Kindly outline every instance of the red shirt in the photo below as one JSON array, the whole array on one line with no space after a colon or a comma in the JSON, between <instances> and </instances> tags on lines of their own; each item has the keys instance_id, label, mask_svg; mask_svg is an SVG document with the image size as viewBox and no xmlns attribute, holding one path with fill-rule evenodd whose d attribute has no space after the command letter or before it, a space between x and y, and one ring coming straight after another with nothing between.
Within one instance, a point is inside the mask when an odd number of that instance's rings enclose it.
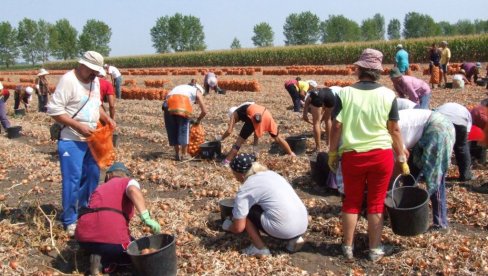
<instances>
[{"instance_id":1,"label":"red shirt","mask_svg":"<svg viewBox=\"0 0 488 276\"><path fill-rule=\"evenodd\" d=\"M123 215L112 211L97 211L99 212L89 213L81 216L77 223L75 234L76 240L83 242L93 242L115 244L125 244L130 242L129 222L125 219ZM110 207L126 213L130 220L134 214L134 206L132 202L126 195L126 191L130 178L125 178L115 177L108 181L108 182L97 187L90 198L88 208Z\"/></svg>"},{"instance_id":2,"label":"red shirt","mask_svg":"<svg viewBox=\"0 0 488 276\"><path fill-rule=\"evenodd\" d=\"M99 78L100 86L100 94L101 100L103 103L105 99L106 102L106 96L109 95L115 95L114 92L114 90L112 84L107 80L103 78Z\"/></svg>"},{"instance_id":3,"label":"red shirt","mask_svg":"<svg viewBox=\"0 0 488 276\"><path fill-rule=\"evenodd\" d=\"M8 89L4 88L5 89L1 90L1 95L5 97L6 98L8 98L10 94Z\"/></svg>"}]
</instances>

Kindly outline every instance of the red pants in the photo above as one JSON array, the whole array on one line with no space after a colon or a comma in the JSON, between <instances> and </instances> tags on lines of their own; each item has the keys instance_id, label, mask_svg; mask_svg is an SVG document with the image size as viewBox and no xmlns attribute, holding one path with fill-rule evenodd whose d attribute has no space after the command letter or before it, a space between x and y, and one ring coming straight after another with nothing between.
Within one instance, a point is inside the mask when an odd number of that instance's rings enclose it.
<instances>
[{"instance_id":1,"label":"red pants","mask_svg":"<svg viewBox=\"0 0 488 276\"><path fill-rule=\"evenodd\" d=\"M368 152L358 153L354 151L350 152L344 152L342 156L342 169L344 184L344 189L345 197L342 209L343 213L359 214L361 210L364 193L367 189L367 198L368 214L372 214L383 213L385 196L393 170L394 164L393 152L391 149L383 150L378 150L372 150Z\"/></svg>"}]
</instances>

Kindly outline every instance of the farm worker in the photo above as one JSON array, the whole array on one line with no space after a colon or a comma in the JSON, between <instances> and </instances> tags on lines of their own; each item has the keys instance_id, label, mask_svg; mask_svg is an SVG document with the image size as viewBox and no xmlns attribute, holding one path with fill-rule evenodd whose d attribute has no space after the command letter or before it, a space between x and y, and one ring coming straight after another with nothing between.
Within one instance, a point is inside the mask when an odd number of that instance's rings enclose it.
<instances>
[{"instance_id":1,"label":"farm worker","mask_svg":"<svg viewBox=\"0 0 488 276\"><path fill-rule=\"evenodd\" d=\"M108 102L109 108L109 113L112 120L115 120L115 97L114 90L112 85L109 81L105 79L106 75L106 74L105 70L101 70L99 73L98 77L100 84L100 98L102 103L102 107L103 107L105 111L105 107L103 105L104 102Z\"/></svg>"},{"instance_id":2,"label":"farm worker","mask_svg":"<svg viewBox=\"0 0 488 276\"><path fill-rule=\"evenodd\" d=\"M88 206L79 210L79 217L75 237L81 248L90 253L90 269L91 275L99 275L100 269L100 265L106 269L113 270L115 264L130 264L130 258L126 253L127 247L132 239L130 235L129 223L134 215L134 209L136 210L142 222L150 228L155 233L160 233L160 225L156 220L152 219L149 212L146 208L145 201L140 185L137 180L130 178L130 173L123 163L116 162L106 171L106 178L104 183L97 187L90 197ZM104 271L104 273L108 273L112 271Z\"/></svg>"},{"instance_id":3,"label":"farm worker","mask_svg":"<svg viewBox=\"0 0 488 276\"><path fill-rule=\"evenodd\" d=\"M431 47L426 47L430 50L429 51L428 53L430 62L429 63L429 72L431 76L430 81L432 89L433 87L434 89L435 85L440 83L441 73L440 68L440 64L441 50L438 48L436 43L432 43Z\"/></svg>"},{"instance_id":4,"label":"farm worker","mask_svg":"<svg viewBox=\"0 0 488 276\"><path fill-rule=\"evenodd\" d=\"M409 57L408 52L404 49L402 44L398 44L396 47L397 53L396 51L395 60L395 66L400 72L400 73L405 75L409 69L409 63L408 59Z\"/></svg>"},{"instance_id":5,"label":"farm worker","mask_svg":"<svg viewBox=\"0 0 488 276\"><path fill-rule=\"evenodd\" d=\"M121 99L121 89L122 79L122 75L119 70L115 66L107 64L106 63L103 67L106 69L108 74L110 74L112 84L115 88L116 96L116 98Z\"/></svg>"},{"instance_id":6,"label":"farm worker","mask_svg":"<svg viewBox=\"0 0 488 276\"><path fill-rule=\"evenodd\" d=\"M472 126L472 119L470 111L465 107L457 103L445 103L434 110L446 117L453 124L455 131L454 153L459 171L459 181L468 181L473 179L473 175L471 171L471 158L470 151L467 139Z\"/></svg>"},{"instance_id":7,"label":"farm worker","mask_svg":"<svg viewBox=\"0 0 488 276\"><path fill-rule=\"evenodd\" d=\"M327 145L329 145L330 137L330 128L331 126L330 121L332 110L334 106L335 102L335 96L331 89L327 88L320 88L318 89L314 89L308 92L308 96L306 98L304 107L303 112L303 120L313 125L313 134L315 142L315 153L320 152L321 122L323 121L327 122L326 123ZM312 115L312 121L311 123L308 117L308 111L310 106L310 112Z\"/></svg>"},{"instance_id":8,"label":"farm worker","mask_svg":"<svg viewBox=\"0 0 488 276\"><path fill-rule=\"evenodd\" d=\"M407 98L413 102L417 104L416 108L424 109L428 109L430 101L431 95L431 90L428 84L424 81L415 77L402 75L398 68L393 68L390 72L390 77L395 89L401 98Z\"/></svg>"},{"instance_id":9,"label":"farm worker","mask_svg":"<svg viewBox=\"0 0 488 276\"><path fill-rule=\"evenodd\" d=\"M303 101L307 93L310 89L313 89L313 87L311 87L308 81L302 81L301 78L297 77L297 82L298 92L300 96L301 104L302 107L303 105Z\"/></svg>"},{"instance_id":10,"label":"farm worker","mask_svg":"<svg viewBox=\"0 0 488 276\"><path fill-rule=\"evenodd\" d=\"M444 232L448 232L447 208L445 184L445 180L450 163L451 156L455 139L455 130L453 125L446 117L439 113L428 110L418 110L408 109L399 111L400 117L399 123L405 147L410 150L409 165L411 169L411 173L417 180L421 174L426 183L432 204L433 218L433 223L431 230ZM407 184L413 185L413 179L407 177Z\"/></svg>"},{"instance_id":11,"label":"farm worker","mask_svg":"<svg viewBox=\"0 0 488 276\"><path fill-rule=\"evenodd\" d=\"M417 104L413 102L408 99L402 98L397 98L397 104L398 110L411 109L415 108L417 105Z\"/></svg>"},{"instance_id":12,"label":"farm worker","mask_svg":"<svg viewBox=\"0 0 488 276\"><path fill-rule=\"evenodd\" d=\"M49 73L48 71L43 68L42 67L37 75L37 76L35 88L35 91L38 97L38 111L41 112L46 112L47 110L46 105L48 101L48 97L50 93L49 88L49 84L46 77Z\"/></svg>"},{"instance_id":13,"label":"farm worker","mask_svg":"<svg viewBox=\"0 0 488 276\"><path fill-rule=\"evenodd\" d=\"M453 88L459 88L463 89L466 84L470 84L470 82L466 77L466 73L464 69L461 69L458 74L454 74L453 79Z\"/></svg>"},{"instance_id":14,"label":"farm worker","mask_svg":"<svg viewBox=\"0 0 488 276\"><path fill-rule=\"evenodd\" d=\"M7 116L6 102L8 99L10 94L8 90L9 89L4 88L2 83L0 81L0 122L2 126L5 130L10 127L10 123Z\"/></svg>"},{"instance_id":15,"label":"farm worker","mask_svg":"<svg viewBox=\"0 0 488 276\"><path fill-rule=\"evenodd\" d=\"M251 241L251 245L243 250L243 254L250 255L271 255L261 237L260 230L270 236L286 242L286 249L290 252L295 252L301 249L304 243L302 236L306 231L308 226L308 214L305 206L286 179L257 162L255 155L242 153L233 159L230 165L235 178L242 183L236 195L232 213L232 220L226 217L221 228L236 234L246 231Z\"/></svg>"},{"instance_id":16,"label":"farm worker","mask_svg":"<svg viewBox=\"0 0 488 276\"><path fill-rule=\"evenodd\" d=\"M219 89L217 77L214 72L209 72L205 75L204 80L204 90L205 88L204 95L205 95L209 94L209 90L212 89L217 93L220 94L224 93L220 87Z\"/></svg>"},{"instance_id":17,"label":"farm worker","mask_svg":"<svg viewBox=\"0 0 488 276\"><path fill-rule=\"evenodd\" d=\"M444 81L444 86L445 86L447 82L447 78L448 68L449 62L451 58L451 52L449 48L446 46L448 45L447 41L442 41L440 44L441 48L440 49L441 53L440 64L442 75L442 77Z\"/></svg>"},{"instance_id":18,"label":"farm worker","mask_svg":"<svg viewBox=\"0 0 488 276\"><path fill-rule=\"evenodd\" d=\"M476 82L480 76L481 72L480 73L481 67L481 63L479 62L463 62L460 68L464 70L468 81L471 82L471 78L472 76L475 83L477 83Z\"/></svg>"},{"instance_id":19,"label":"farm worker","mask_svg":"<svg viewBox=\"0 0 488 276\"><path fill-rule=\"evenodd\" d=\"M189 132L190 118L192 114L192 104L198 103L200 110L200 114L196 121L196 125L200 123L207 113L207 108L203 100L203 96L202 94L204 90L200 85L193 86L186 84L184 85L179 85L169 92L163 104L164 120L170 146L174 146L175 156L175 160L182 161L187 159L187 150L189 142Z\"/></svg>"},{"instance_id":20,"label":"farm worker","mask_svg":"<svg viewBox=\"0 0 488 276\"><path fill-rule=\"evenodd\" d=\"M100 97L100 85L97 77L103 65L103 57L99 53L87 50L79 60L76 68L66 73L61 77L53 95L47 104L47 114L64 126L61 132L60 139L57 143L62 179L62 205L63 209L60 219L69 236L73 236L76 228L77 214L78 207L86 206L90 195L98 185L100 170L89 149L86 140L95 130L99 120L115 128L115 122L106 114L101 106Z\"/></svg>"},{"instance_id":21,"label":"farm worker","mask_svg":"<svg viewBox=\"0 0 488 276\"><path fill-rule=\"evenodd\" d=\"M238 106L231 107L228 112L229 121L228 128L217 140L221 141L231 135L234 127L237 122L241 121L245 122L240 132L236 142L227 156L222 162L224 166L228 165L232 159L236 156L242 145L253 132L254 134L253 152L257 152L258 139L263 136L264 132L268 132L273 139L282 147L287 154L295 156L287 142L279 134L278 127L274 120L270 111L265 106L258 105L253 102L246 102Z\"/></svg>"},{"instance_id":22,"label":"farm worker","mask_svg":"<svg viewBox=\"0 0 488 276\"><path fill-rule=\"evenodd\" d=\"M30 106L30 102L32 99L32 95L34 91L34 89L33 88L29 86L17 85L14 91L14 110L18 110L20 106L20 102L21 103L23 104L26 111L27 113Z\"/></svg>"},{"instance_id":23,"label":"farm worker","mask_svg":"<svg viewBox=\"0 0 488 276\"><path fill-rule=\"evenodd\" d=\"M391 254L391 247L381 245L381 239L383 220L384 201L394 165L394 157L393 152L395 152L403 174L408 174L409 170L406 157L403 151L403 142L397 122L399 120L395 92L377 82L383 70L382 63L383 55L380 51L368 48L363 51L356 64L359 81L352 86L344 87L338 94L334 108L328 164L333 172L337 172L338 158L342 154L341 162L345 196L342 208L343 239L342 250L344 256L348 259L353 259L353 245L354 235L359 213L361 212L364 193L367 188L369 255L370 261L378 261L386 254Z\"/></svg>"},{"instance_id":24,"label":"farm worker","mask_svg":"<svg viewBox=\"0 0 488 276\"><path fill-rule=\"evenodd\" d=\"M300 112L301 103L300 102L301 100L300 95L298 89L298 80L297 82L298 76L297 79L292 79L285 82L284 86L287 91L289 94L292 100L293 106L293 111L296 112Z\"/></svg>"}]
</instances>

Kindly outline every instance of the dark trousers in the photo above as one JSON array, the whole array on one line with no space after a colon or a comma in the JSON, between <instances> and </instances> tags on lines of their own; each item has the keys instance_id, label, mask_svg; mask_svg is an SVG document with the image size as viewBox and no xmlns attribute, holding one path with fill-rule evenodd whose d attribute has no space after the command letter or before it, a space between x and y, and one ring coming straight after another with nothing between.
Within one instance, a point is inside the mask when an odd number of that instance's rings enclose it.
<instances>
[{"instance_id":1,"label":"dark trousers","mask_svg":"<svg viewBox=\"0 0 488 276\"><path fill-rule=\"evenodd\" d=\"M470 141L472 142L469 142L470 151L471 157L472 155L473 160L477 160L481 165L484 165L486 162L486 148L485 146L477 145L479 144L475 141Z\"/></svg>"},{"instance_id":2,"label":"dark trousers","mask_svg":"<svg viewBox=\"0 0 488 276\"><path fill-rule=\"evenodd\" d=\"M107 267L112 264L130 264L131 262L130 258L127 254L123 246L120 244L97 243L91 242L79 242L81 248L85 250L90 254L96 254L101 256L101 261L103 268Z\"/></svg>"},{"instance_id":3,"label":"dark trousers","mask_svg":"<svg viewBox=\"0 0 488 276\"><path fill-rule=\"evenodd\" d=\"M294 112L299 112L301 103L300 102L301 100L300 95L296 86L292 84L287 86L286 89L288 92L293 102L293 108Z\"/></svg>"},{"instance_id":4,"label":"dark trousers","mask_svg":"<svg viewBox=\"0 0 488 276\"><path fill-rule=\"evenodd\" d=\"M48 97L49 96L45 95L38 94L38 111L41 112L47 112L47 111L46 105L48 101Z\"/></svg>"},{"instance_id":5,"label":"dark trousers","mask_svg":"<svg viewBox=\"0 0 488 276\"><path fill-rule=\"evenodd\" d=\"M19 94L18 93L14 93L14 110L15 110L19 109L21 98Z\"/></svg>"},{"instance_id":6,"label":"dark trousers","mask_svg":"<svg viewBox=\"0 0 488 276\"><path fill-rule=\"evenodd\" d=\"M468 180L472 178L471 167L471 159L470 150L467 141L467 137L468 135L466 126L458 125L454 124L456 138L454 146L454 152L457 164L459 170L459 174L460 180Z\"/></svg>"}]
</instances>

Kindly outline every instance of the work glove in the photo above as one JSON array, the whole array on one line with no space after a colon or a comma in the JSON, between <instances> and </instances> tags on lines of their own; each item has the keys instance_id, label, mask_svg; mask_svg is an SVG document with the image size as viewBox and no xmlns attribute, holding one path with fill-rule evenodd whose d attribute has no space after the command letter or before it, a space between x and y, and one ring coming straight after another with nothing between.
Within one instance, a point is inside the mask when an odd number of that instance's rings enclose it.
<instances>
[{"instance_id":1,"label":"work glove","mask_svg":"<svg viewBox=\"0 0 488 276\"><path fill-rule=\"evenodd\" d=\"M403 162L399 164L401 165L400 166L402 174L402 175L406 176L404 175L408 175L410 174L410 170L408 165L407 162Z\"/></svg>"},{"instance_id":2,"label":"work glove","mask_svg":"<svg viewBox=\"0 0 488 276\"><path fill-rule=\"evenodd\" d=\"M215 136L215 141L218 141L219 142L223 140L223 137L221 136Z\"/></svg>"},{"instance_id":3,"label":"work glove","mask_svg":"<svg viewBox=\"0 0 488 276\"><path fill-rule=\"evenodd\" d=\"M148 210L144 210L140 215L140 217L143 223L150 227L153 233L158 234L156 233L160 233L160 226L158 222L151 218Z\"/></svg>"},{"instance_id":4,"label":"work glove","mask_svg":"<svg viewBox=\"0 0 488 276\"><path fill-rule=\"evenodd\" d=\"M328 154L328 165L331 171L335 173L337 172L338 162L338 155L337 151L330 151Z\"/></svg>"},{"instance_id":5,"label":"work glove","mask_svg":"<svg viewBox=\"0 0 488 276\"><path fill-rule=\"evenodd\" d=\"M233 222L228 218L226 218L223 223L222 225L222 229L225 231L229 231L230 228Z\"/></svg>"}]
</instances>

